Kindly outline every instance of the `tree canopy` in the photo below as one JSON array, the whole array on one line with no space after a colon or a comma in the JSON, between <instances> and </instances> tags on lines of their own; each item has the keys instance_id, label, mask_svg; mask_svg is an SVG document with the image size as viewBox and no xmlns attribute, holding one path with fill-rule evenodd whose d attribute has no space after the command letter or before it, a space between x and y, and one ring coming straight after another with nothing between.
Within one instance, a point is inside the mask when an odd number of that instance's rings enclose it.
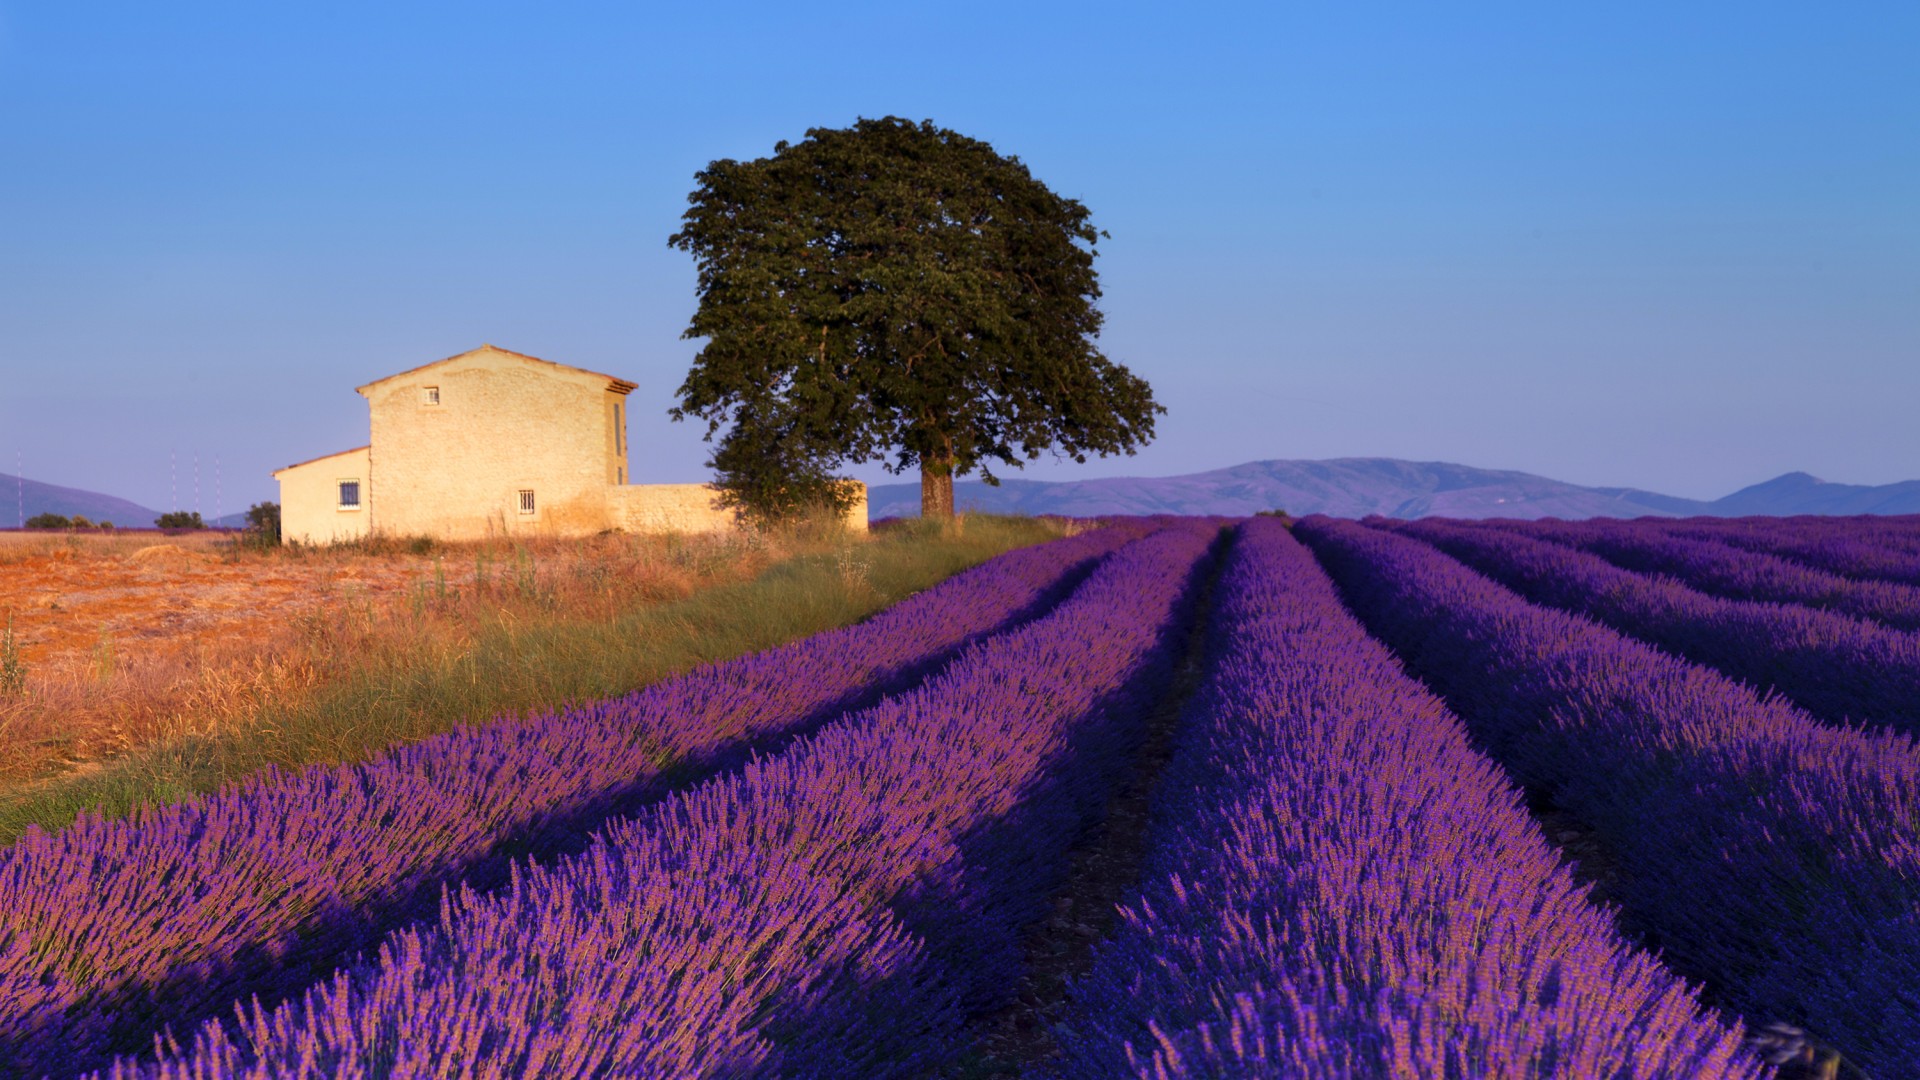
<instances>
[{"instance_id":1,"label":"tree canopy","mask_svg":"<svg viewBox=\"0 0 1920 1080\"><path fill-rule=\"evenodd\" d=\"M1094 259L1100 237L1084 205L1048 190L1017 157L999 155L989 144L922 122L889 117L838 129L811 129L800 143L777 143L772 156L750 161L718 160L699 173L681 229L668 242L697 259L699 307L683 336L706 341L680 389L674 419L704 418L720 485L734 504L751 509L840 498L830 471L845 462L884 461L890 471L920 470L924 516L951 516L953 478L977 470L991 484L995 462L1017 467L1047 450L1084 462L1089 454L1129 453L1152 438L1157 405L1146 382L1103 355L1094 344L1102 324Z\"/></svg>"}]
</instances>

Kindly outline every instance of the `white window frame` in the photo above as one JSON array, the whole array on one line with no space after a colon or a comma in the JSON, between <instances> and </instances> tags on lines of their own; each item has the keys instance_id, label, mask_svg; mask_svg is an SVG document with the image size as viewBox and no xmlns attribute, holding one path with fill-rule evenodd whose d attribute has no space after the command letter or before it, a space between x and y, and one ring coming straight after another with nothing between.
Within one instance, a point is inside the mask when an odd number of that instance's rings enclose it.
<instances>
[{"instance_id":1,"label":"white window frame","mask_svg":"<svg viewBox=\"0 0 1920 1080\"><path fill-rule=\"evenodd\" d=\"M336 510L343 512L356 512L362 510L365 504L364 482L359 477L354 478L338 478L336 484ZM355 502L350 504L344 501L345 492L344 487L349 484L354 485Z\"/></svg>"},{"instance_id":2,"label":"white window frame","mask_svg":"<svg viewBox=\"0 0 1920 1080\"><path fill-rule=\"evenodd\" d=\"M436 407L442 404L439 385L423 386L421 399L423 407Z\"/></svg>"},{"instance_id":3,"label":"white window frame","mask_svg":"<svg viewBox=\"0 0 1920 1080\"><path fill-rule=\"evenodd\" d=\"M517 506L519 515L526 516L536 515L537 509L535 490L531 488L517 489Z\"/></svg>"}]
</instances>

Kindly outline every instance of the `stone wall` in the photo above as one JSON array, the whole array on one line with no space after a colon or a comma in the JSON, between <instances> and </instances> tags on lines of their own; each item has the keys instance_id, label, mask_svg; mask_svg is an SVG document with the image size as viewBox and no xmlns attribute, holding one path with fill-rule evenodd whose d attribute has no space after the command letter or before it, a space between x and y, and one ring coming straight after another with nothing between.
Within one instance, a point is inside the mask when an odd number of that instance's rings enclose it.
<instances>
[{"instance_id":1,"label":"stone wall","mask_svg":"<svg viewBox=\"0 0 1920 1080\"><path fill-rule=\"evenodd\" d=\"M857 489L855 493L855 500L847 512L846 521L849 528L857 532L866 533L869 529L869 500L867 484L847 479L846 484Z\"/></svg>"},{"instance_id":2,"label":"stone wall","mask_svg":"<svg viewBox=\"0 0 1920 1080\"><path fill-rule=\"evenodd\" d=\"M381 495L372 526L388 535L430 535L445 539L474 539L506 534L587 535L611 527L608 492L626 476L623 398L603 376L488 347L359 388L370 406L373 468ZM525 507L522 492L531 492L531 513Z\"/></svg>"},{"instance_id":3,"label":"stone wall","mask_svg":"<svg viewBox=\"0 0 1920 1080\"><path fill-rule=\"evenodd\" d=\"M609 491L609 516L612 527L635 533L654 533L674 531L688 533L725 531L735 527L734 515L716 504L716 493L710 486L702 484L648 484L615 487Z\"/></svg>"},{"instance_id":4,"label":"stone wall","mask_svg":"<svg viewBox=\"0 0 1920 1080\"><path fill-rule=\"evenodd\" d=\"M654 533L672 531L691 533L726 531L738 526L733 513L717 505L717 494L711 486L703 484L648 484L617 487L609 492L609 517L613 527L636 533ZM857 501L847 515L848 527L864 533L868 525L867 490L865 484L857 484Z\"/></svg>"},{"instance_id":5,"label":"stone wall","mask_svg":"<svg viewBox=\"0 0 1920 1080\"><path fill-rule=\"evenodd\" d=\"M365 536L371 530L372 490L368 447L362 447L287 467L272 474L279 482L283 542L321 544ZM356 509L339 506L339 483L343 480L357 481L360 486L360 506Z\"/></svg>"}]
</instances>

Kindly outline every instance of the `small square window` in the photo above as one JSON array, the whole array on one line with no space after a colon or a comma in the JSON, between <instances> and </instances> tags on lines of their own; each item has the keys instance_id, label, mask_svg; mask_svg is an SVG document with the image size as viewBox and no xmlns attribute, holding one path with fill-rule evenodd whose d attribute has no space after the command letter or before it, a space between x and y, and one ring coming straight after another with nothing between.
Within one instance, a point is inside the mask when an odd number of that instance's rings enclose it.
<instances>
[{"instance_id":1,"label":"small square window","mask_svg":"<svg viewBox=\"0 0 1920 1080\"><path fill-rule=\"evenodd\" d=\"M531 489L519 489L518 494L518 505L519 513L523 515L530 515L535 513L535 492Z\"/></svg>"},{"instance_id":2,"label":"small square window","mask_svg":"<svg viewBox=\"0 0 1920 1080\"><path fill-rule=\"evenodd\" d=\"M439 386L429 386L422 389L422 404L430 406L438 406L441 402Z\"/></svg>"},{"instance_id":3,"label":"small square window","mask_svg":"<svg viewBox=\"0 0 1920 1080\"><path fill-rule=\"evenodd\" d=\"M359 509L361 504L360 480L356 479L343 479L338 482L339 509Z\"/></svg>"}]
</instances>

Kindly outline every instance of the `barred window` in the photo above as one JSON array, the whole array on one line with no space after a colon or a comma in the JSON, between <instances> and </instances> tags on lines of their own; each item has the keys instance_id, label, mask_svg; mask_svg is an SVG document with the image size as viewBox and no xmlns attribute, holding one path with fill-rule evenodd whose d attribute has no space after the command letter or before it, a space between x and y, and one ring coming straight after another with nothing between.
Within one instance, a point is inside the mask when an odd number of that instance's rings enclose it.
<instances>
[{"instance_id":1,"label":"barred window","mask_svg":"<svg viewBox=\"0 0 1920 1080\"><path fill-rule=\"evenodd\" d=\"M525 515L535 514L535 492L531 489L519 489L518 494L518 503L519 513Z\"/></svg>"},{"instance_id":2,"label":"barred window","mask_svg":"<svg viewBox=\"0 0 1920 1080\"><path fill-rule=\"evenodd\" d=\"M361 502L360 481L356 479L343 479L338 482L338 505L340 509L359 509Z\"/></svg>"}]
</instances>

